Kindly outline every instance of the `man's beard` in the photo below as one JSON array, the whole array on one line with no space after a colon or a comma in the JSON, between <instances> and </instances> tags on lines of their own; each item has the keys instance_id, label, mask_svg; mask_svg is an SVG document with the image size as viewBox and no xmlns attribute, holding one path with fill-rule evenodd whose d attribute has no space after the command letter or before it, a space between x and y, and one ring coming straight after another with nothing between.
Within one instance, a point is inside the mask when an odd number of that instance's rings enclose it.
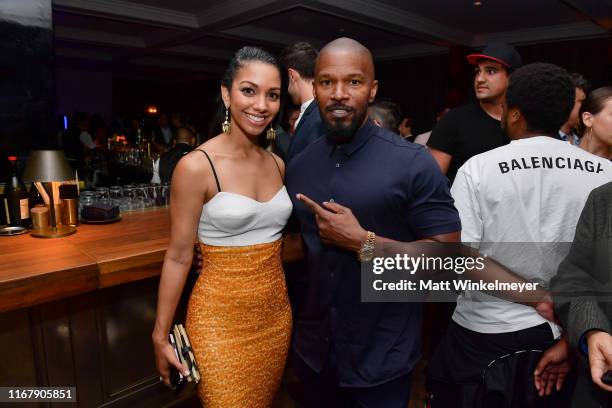
<instances>
[{"instance_id":1,"label":"man's beard","mask_svg":"<svg viewBox=\"0 0 612 408\"><path fill-rule=\"evenodd\" d=\"M325 133L329 142L336 144L348 143L353 137L357 130L363 122L368 111L364 111L360 116L357 111L350 123L346 124L341 121L328 121L324 115ZM331 110L336 107L332 105L326 109Z\"/></svg>"}]
</instances>

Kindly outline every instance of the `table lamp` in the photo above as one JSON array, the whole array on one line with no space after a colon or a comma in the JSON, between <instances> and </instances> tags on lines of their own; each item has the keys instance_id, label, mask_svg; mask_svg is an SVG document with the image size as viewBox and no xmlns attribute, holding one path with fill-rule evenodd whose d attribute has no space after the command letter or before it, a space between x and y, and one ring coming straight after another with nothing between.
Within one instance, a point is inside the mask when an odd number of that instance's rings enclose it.
<instances>
[{"instance_id":1,"label":"table lamp","mask_svg":"<svg viewBox=\"0 0 612 408\"><path fill-rule=\"evenodd\" d=\"M76 228L71 226L57 225L55 213L55 206L51 182L56 182L74 179L74 174L63 152L59 150L35 150L30 152L28 157L22 179L26 182L40 182L47 183L51 186L49 196L49 201L50 207L49 211L50 229L35 229L30 232L32 236L44 238L54 238L66 236L76 232Z\"/></svg>"}]
</instances>

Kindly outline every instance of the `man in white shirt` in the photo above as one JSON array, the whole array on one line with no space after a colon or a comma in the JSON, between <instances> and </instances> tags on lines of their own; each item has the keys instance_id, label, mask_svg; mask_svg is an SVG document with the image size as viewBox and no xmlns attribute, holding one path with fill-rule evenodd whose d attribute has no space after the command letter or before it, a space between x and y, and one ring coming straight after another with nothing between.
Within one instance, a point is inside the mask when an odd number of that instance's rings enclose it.
<instances>
[{"instance_id":1,"label":"man in white shirt","mask_svg":"<svg viewBox=\"0 0 612 408\"><path fill-rule=\"evenodd\" d=\"M318 52L312 45L304 42L299 42L289 46L284 49L279 58L282 65L287 69L288 79L288 92L294 104L300 107L300 113L294 125L294 133L289 144L286 161L290 160L321 134L322 122L317 104L314 100L313 88L314 74L314 67Z\"/></svg>"},{"instance_id":2,"label":"man in white shirt","mask_svg":"<svg viewBox=\"0 0 612 408\"><path fill-rule=\"evenodd\" d=\"M557 139L557 131L566 120L574 104L575 92L570 76L565 70L550 64L535 63L518 69L511 75L502 116L502 127L513 141L509 144L475 156L466 162L459 170L451 190L462 222L462 241L476 247L482 253L495 259L523 278L547 287L569 247L566 243L571 242L579 216L590 191L612 179L612 163ZM431 360L428 370L428 389L433 394L432 407L468 407L493 406L490 398L491 385L482 375L492 370L503 355L519 356L516 352L523 350L543 350L552 347L564 347L564 342L554 343L560 335L561 327L544 319L531 307L498 299L478 291L464 291L460 295L445 337ZM514 398L514 406L523 406L535 393L528 387L517 392L517 381L530 378L538 359L529 361L524 370L507 377L501 383L502 388L511 383L512 394L501 394L505 403ZM563 375L562 371L554 371L554 380Z\"/></svg>"}]
</instances>

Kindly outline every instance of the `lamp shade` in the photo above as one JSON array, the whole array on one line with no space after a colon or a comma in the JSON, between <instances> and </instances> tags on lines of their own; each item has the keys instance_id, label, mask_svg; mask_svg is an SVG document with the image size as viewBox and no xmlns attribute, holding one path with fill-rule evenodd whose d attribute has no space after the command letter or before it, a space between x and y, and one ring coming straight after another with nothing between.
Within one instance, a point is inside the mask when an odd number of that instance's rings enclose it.
<instances>
[{"instance_id":1,"label":"lamp shade","mask_svg":"<svg viewBox=\"0 0 612 408\"><path fill-rule=\"evenodd\" d=\"M62 150L35 150L30 152L28 157L23 175L23 181L28 182L36 181L39 182L54 182L74 179L74 174Z\"/></svg>"}]
</instances>

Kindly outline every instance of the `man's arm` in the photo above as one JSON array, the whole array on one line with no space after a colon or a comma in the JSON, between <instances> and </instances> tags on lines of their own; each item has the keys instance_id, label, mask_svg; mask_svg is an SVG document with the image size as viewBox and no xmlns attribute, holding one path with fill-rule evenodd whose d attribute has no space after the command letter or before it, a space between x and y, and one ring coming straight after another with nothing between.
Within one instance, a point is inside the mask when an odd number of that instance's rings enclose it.
<instances>
[{"instance_id":1,"label":"man's arm","mask_svg":"<svg viewBox=\"0 0 612 408\"><path fill-rule=\"evenodd\" d=\"M432 156L437 163L442 173L446 175L453 156L452 152L454 151L454 142L458 124L455 118L455 112L451 112L446 115L435 125L427 142L427 146Z\"/></svg>"},{"instance_id":2,"label":"man's arm","mask_svg":"<svg viewBox=\"0 0 612 408\"><path fill-rule=\"evenodd\" d=\"M321 241L325 244L332 245L355 252L358 252L362 245L367 239L368 231L362 227L350 209L337 203L323 202L322 206L312 200L308 197L302 194L298 194L297 198L310 208L315 216L319 230L319 234ZM431 236L415 242L459 242L460 236L460 232L456 231L451 233ZM383 236L377 235L376 240L377 245L380 245L400 242Z\"/></svg>"},{"instance_id":3,"label":"man's arm","mask_svg":"<svg viewBox=\"0 0 612 408\"><path fill-rule=\"evenodd\" d=\"M367 232L360 224L350 209L337 203L323 202L321 206L303 194L298 194L297 198L310 208L315 216L319 231L319 237L324 244L336 246L357 253L367 238ZM447 257L457 255L457 246L439 246L433 247L426 244L432 242L447 243L460 243L460 231L455 231L450 233L430 236L414 242L401 242L382 236L376 236L376 247L379 253L384 252L387 248L395 252L400 251L416 258L426 251L429 256ZM545 318L553 321L552 304L547 291L539 288L529 293L514 291L498 291L492 294L505 299L532 306ZM521 278L490 258L484 258L485 268L481 271L474 269L457 278L481 279L487 282L499 281L511 283L528 283L525 279ZM475 258L480 255L474 250L463 246L462 255L468 255ZM388 244L397 244L392 246Z\"/></svg>"},{"instance_id":4,"label":"man's arm","mask_svg":"<svg viewBox=\"0 0 612 408\"><path fill-rule=\"evenodd\" d=\"M429 151L437 163L440 168L441 172L446 175L452 159L452 155L451 155L440 150L436 149L432 147L429 147Z\"/></svg>"}]
</instances>

